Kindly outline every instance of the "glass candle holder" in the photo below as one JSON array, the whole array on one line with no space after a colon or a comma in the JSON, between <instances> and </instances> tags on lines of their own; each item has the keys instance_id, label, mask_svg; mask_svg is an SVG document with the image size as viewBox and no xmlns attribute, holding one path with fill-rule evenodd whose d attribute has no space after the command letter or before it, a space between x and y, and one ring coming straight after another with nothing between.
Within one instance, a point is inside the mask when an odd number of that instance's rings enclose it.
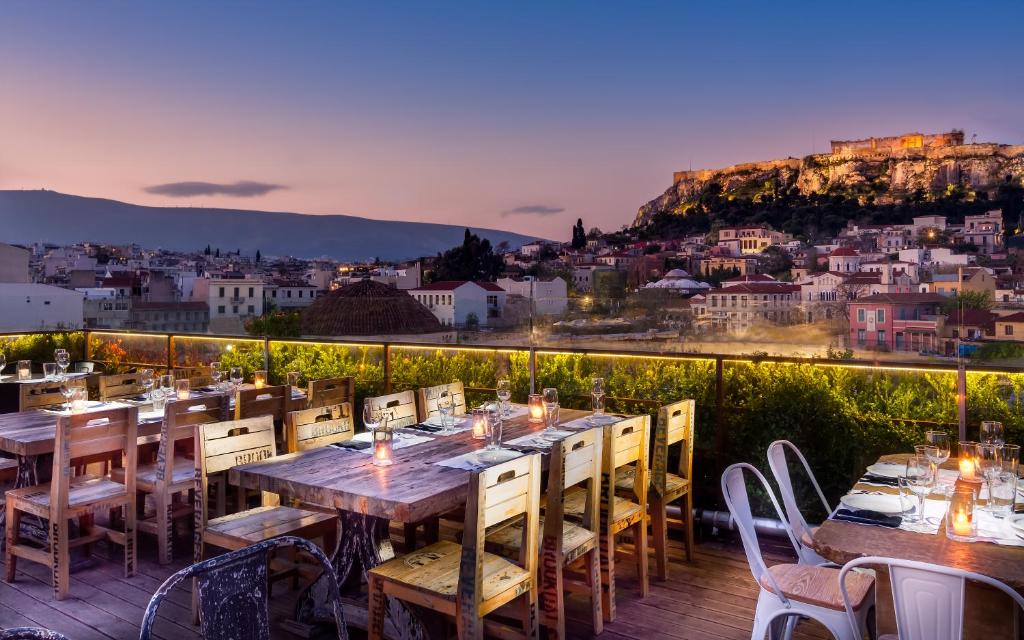
<instances>
[{"instance_id":1,"label":"glass candle holder","mask_svg":"<svg viewBox=\"0 0 1024 640\"><path fill-rule=\"evenodd\" d=\"M291 389L293 394L300 391L299 384L301 373L297 371L287 372L287 383Z\"/></svg>"},{"instance_id":2,"label":"glass candle holder","mask_svg":"<svg viewBox=\"0 0 1024 640\"><path fill-rule=\"evenodd\" d=\"M256 389L264 388L267 384L267 370L258 370L254 372L254 385Z\"/></svg>"},{"instance_id":3,"label":"glass candle holder","mask_svg":"<svg viewBox=\"0 0 1024 640\"><path fill-rule=\"evenodd\" d=\"M958 459L959 475L960 479L966 482L979 482L981 478L978 466L978 443L970 441L961 441L958 446L959 448Z\"/></svg>"},{"instance_id":4,"label":"glass candle holder","mask_svg":"<svg viewBox=\"0 0 1024 640\"><path fill-rule=\"evenodd\" d=\"M176 398L179 400L188 400L190 397L190 381L187 379L180 379L175 381Z\"/></svg>"},{"instance_id":5,"label":"glass candle holder","mask_svg":"<svg viewBox=\"0 0 1024 640\"><path fill-rule=\"evenodd\" d=\"M82 413L88 408L88 390L84 387L76 387L71 395L71 413Z\"/></svg>"},{"instance_id":6,"label":"glass candle holder","mask_svg":"<svg viewBox=\"0 0 1024 640\"><path fill-rule=\"evenodd\" d=\"M541 424L545 422L545 409L543 401L543 397L539 394L530 394L528 398L528 408L529 416L528 421L531 423Z\"/></svg>"},{"instance_id":7,"label":"glass candle holder","mask_svg":"<svg viewBox=\"0 0 1024 640\"><path fill-rule=\"evenodd\" d=\"M966 487L957 487L951 496L946 518L946 532L948 538L959 541L972 541L976 536L977 525L973 516L976 502L974 491Z\"/></svg>"},{"instance_id":8,"label":"glass candle holder","mask_svg":"<svg viewBox=\"0 0 1024 640\"><path fill-rule=\"evenodd\" d=\"M373 444L373 464L376 466L389 466L394 463L393 456L393 431L389 428L378 428L372 432Z\"/></svg>"},{"instance_id":9,"label":"glass candle holder","mask_svg":"<svg viewBox=\"0 0 1024 640\"><path fill-rule=\"evenodd\" d=\"M487 439L488 424L485 411L480 409L474 409L472 412L472 439L485 440Z\"/></svg>"},{"instance_id":10,"label":"glass candle holder","mask_svg":"<svg viewBox=\"0 0 1024 640\"><path fill-rule=\"evenodd\" d=\"M31 360L20 360L17 364L17 376L18 380L27 380L31 378Z\"/></svg>"}]
</instances>

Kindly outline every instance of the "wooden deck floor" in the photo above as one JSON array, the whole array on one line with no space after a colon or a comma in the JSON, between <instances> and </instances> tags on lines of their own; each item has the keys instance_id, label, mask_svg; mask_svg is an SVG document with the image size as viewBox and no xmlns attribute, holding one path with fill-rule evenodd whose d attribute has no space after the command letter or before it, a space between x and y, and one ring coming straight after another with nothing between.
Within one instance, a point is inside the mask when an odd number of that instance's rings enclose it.
<instances>
[{"instance_id":1,"label":"wooden deck floor","mask_svg":"<svg viewBox=\"0 0 1024 640\"><path fill-rule=\"evenodd\" d=\"M749 639L757 591L740 546L728 541L700 543L694 563L683 563L681 548L674 544L669 581L652 581L650 597L640 601L631 568L620 567L618 619L605 627L604 640L664 638L689 640L706 639ZM144 542L138 574L129 580L122 577L119 556L104 561L105 548L99 547L93 566L72 573L71 598L58 603L52 599L48 571L41 565L20 561L17 579L12 585L0 580L0 627L20 626L43 626L62 632L73 640L137 639L141 617L152 592L177 568L157 566L151 549ZM188 591L177 589L163 605L156 633L167 640L187 640L200 637L190 622ZM585 600L570 599L568 606L572 638L591 638ZM829 637L822 627L802 622L795 637L803 639ZM288 596L275 590L275 609L287 610ZM273 637L290 640L296 637L276 628ZM790 560L775 553L767 558L770 564ZM364 635L355 630L354 639Z\"/></svg>"}]
</instances>

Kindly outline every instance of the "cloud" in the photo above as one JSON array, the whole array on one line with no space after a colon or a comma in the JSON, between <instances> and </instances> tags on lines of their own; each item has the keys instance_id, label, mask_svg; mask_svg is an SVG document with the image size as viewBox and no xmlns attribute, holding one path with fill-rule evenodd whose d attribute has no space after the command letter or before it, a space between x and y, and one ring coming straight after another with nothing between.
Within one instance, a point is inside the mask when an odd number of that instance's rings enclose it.
<instances>
[{"instance_id":1,"label":"cloud","mask_svg":"<svg viewBox=\"0 0 1024 640\"><path fill-rule=\"evenodd\" d=\"M525 205L510 210L502 211L501 216L518 215L527 215L548 216L557 214L565 211L565 207L555 207L543 205Z\"/></svg>"},{"instance_id":2,"label":"cloud","mask_svg":"<svg viewBox=\"0 0 1024 640\"><path fill-rule=\"evenodd\" d=\"M142 190L148 193L178 198L200 196L212 196L219 195L244 198L262 196L276 190L288 189L287 186L270 183L251 181L238 181L232 184L197 181L168 183L146 187Z\"/></svg>"}]
</instances>

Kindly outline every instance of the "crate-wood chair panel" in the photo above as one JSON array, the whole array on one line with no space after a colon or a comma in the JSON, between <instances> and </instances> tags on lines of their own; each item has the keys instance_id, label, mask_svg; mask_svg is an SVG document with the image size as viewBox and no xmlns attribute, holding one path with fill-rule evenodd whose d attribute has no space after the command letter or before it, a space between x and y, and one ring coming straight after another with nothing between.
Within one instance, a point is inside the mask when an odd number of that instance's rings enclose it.
<instances>
[{"instance_id":1,"label":"crate-wood chair panel","mask_svg":"<svg viewBox=\"0 0 1024 640\"><path fill-rule=\"evenodd\" d=\"M350 402L342 403L289 412L285 420L287 451L291 453L312 449L349 440L354 436L354 421Z\"/></svg>"},{"instance_id":2,"label":"crate-wood chair panel","mask_svg":"<svg viewBox=\"0 0 1024 640\"><path fill-rule=\"evenodd\" d=\"M20 410L24 411L29 409L56 406L64 403L65 399L61 392L62 381L46 381L19 383L19 404ZM85 377L67 380L67 384L74 388L87 388L87 381Z\"/></svg>"},{"instance_id":3,"label":"crate-wood chair panel","mask_svg":"<svg viewBox=\"0 0 1024 640\"><path fill-rule=\"evenodd\" d=\"M467 402L463 383L459 381L450 383L417 389L418 416L420 421L441 415L438 406L438 400L446 394L452 396L454 415L464 415L467 411Z\"/></svg>"},{"instance_id":4,"label":"crate-wood chair panel","mask_svg":"<svg viewBox=\"0 0 1024 640\"><path fill-rule=\"evenodd\" d=\"M415 392L410 390L382 396L370 397L366 398L364 402L369 402L373 410L385 412L388 418L388 426L392 428L401 428L415 425L419 422Z\"/></svg>"},{"instance_id":5,"label":"crate-wood chair panel","mask_svg":"<svg viewBox=\"0 0 1024 640\"><path fill-rule=\"evenodd\" d=\"M291 407L291 389L286 385L278 385L259 388L240 389L236 392L235 409L235 420L242 420L253 417L268 416L281 424Z\"/></svg>"},{"instance_id":6,"label":"crate-wood chair panel","mask_svg":"<svg viewBox=\"0 0 1024 640\"><path fill-rule=\"evenodd\" d=\"M349 376L309 381L308 389L308 407L313 408L347 403L355 407L355 385L354 378Z\"/></svg>"},{"instance_id":7,"label":"crate-wood chair panel","mask_svg":"<svg viewBox=\"0 0 1024 640\"><path fill-rule=\"evenodd\" d=\"M128 374L105 375L99 376L99 396L101 400L107 400L137 396L145 393L146 389L142 383L142 373L126 373Z\"/></svg>"}]
</instances>

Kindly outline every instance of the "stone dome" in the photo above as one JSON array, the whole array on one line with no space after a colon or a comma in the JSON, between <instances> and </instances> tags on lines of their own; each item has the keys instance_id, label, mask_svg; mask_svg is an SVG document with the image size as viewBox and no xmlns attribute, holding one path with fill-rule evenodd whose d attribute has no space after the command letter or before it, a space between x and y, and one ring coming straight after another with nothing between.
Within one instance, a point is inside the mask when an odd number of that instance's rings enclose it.
<instances>
[{"instance_id":1,"label":"stone dome","mask_svg":"<svg viewBox=\"0 0 1024 640\"><path fill-rule=\"evenodd\" d=\"M403 335L442 332L444 328L433 314L405 291L371 280L363 280L339 288L319 298L302 312L302 334L310 336L358 336Z\"/></svg>"}]
</instances>

